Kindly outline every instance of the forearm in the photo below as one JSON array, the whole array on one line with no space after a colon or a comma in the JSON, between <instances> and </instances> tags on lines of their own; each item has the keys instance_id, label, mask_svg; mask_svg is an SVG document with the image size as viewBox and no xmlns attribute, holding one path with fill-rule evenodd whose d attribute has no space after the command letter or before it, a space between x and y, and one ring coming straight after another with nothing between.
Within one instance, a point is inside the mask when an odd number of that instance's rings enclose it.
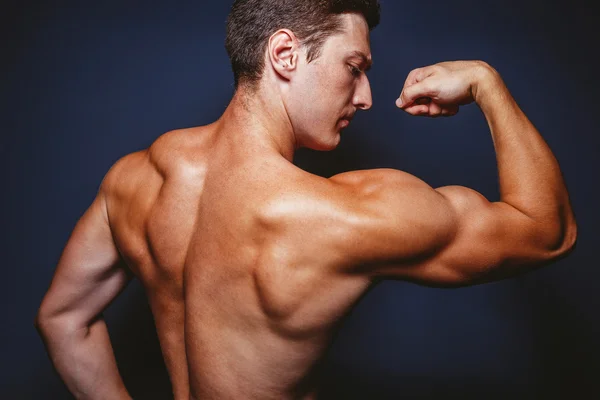
<instances>
[{"instance_id":1,"label":"forearm","mask_svg":"<svg viewBox=\"0 0 600 400\"><path fill-rule=\"evenodd\" d=\"M483 66L480 72L478 83L474 88L474 98L484 114L489 125L497 156L501 201L510 205L530 217L547 233L547 243L549 247L558 248L564 243L567 236L574 235L575 223L567 192L558 163L552 152L537 130L518 106L498 74L490 66Z\"/></svg>"},{"instance_id":2,"label":"forearm","mask_svg":"<svg viewBox=\"0 0 600 400\"><path fill-rule=\"evenodd\" d=\"M88 327L74 331L56 323L48 322L39 324L39 329L51 359L57 371L73 395L78 399L130 399L119 373L104 319L98 319Z\"/></svg>"}]
</instances>

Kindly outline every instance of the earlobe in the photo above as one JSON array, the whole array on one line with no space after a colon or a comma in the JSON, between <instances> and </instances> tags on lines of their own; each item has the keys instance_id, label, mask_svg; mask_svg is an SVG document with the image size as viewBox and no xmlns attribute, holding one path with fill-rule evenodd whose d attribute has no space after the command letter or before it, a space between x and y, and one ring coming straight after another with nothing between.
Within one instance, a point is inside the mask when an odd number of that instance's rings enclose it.
<instances>
[{"instance_id":1,"label":"earlobe","mask_svg":"<svg viewBox=\"0 0 600 400\"><path fill-rule=\"evenodd\" d=\"M286 80L290 80L293 72L297 66L298 56L297 52L298 46L298 42L293 32L287 29L280 29L270 37L268 45L268 59L273 69L277 74L277 75Z\"/></svg>"}]
</instances>

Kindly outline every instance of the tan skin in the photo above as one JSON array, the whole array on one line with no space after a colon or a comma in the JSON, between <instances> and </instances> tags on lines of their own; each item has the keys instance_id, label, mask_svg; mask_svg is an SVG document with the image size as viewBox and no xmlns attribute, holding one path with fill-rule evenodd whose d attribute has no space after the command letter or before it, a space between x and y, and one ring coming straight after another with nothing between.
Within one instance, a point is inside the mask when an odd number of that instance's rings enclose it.
<instances>
[{"instance_id":1,"label":"tan skin","mask_svg":"<svg viewBox=\"0 0 600 400\"><path fill-rule=\"evenodd\" d=\"M357 14L344 14L345 31L328 39L319 58L308 65L303 48L292 32L283 29L272 35L266 52L264 73L258 88L240 87L222 118L208 126L170 132L160 137L149 149L126 156L114 165L104 180L95 201L76 226L66 246L50 288L40 308L37 321L52 360L68 387L78 398L113 399L129 397L118 372L101 313L126 285L131 270L146 288L176 399L278 399L315 398L319 384L312 374L340 320L368 288L381 279L403 279L431 286L466 286L513 276L567 255L576 241L576 226L558 164L540 135L516 104L496 71L485 63L469 61L442 63L411 71L396 105L413 116L453 116L461 105L476 102L487 119L497 153L501 200L493 203L471 189L455 186L434 189L414 176L392 169L353 171L325 179L300 170L290 162L297 147L331 150L340 142L340 133L356 110L371 108L370 86L364 71L370 64L369 32L365 20Z\"/></svg>"}]
</instances>

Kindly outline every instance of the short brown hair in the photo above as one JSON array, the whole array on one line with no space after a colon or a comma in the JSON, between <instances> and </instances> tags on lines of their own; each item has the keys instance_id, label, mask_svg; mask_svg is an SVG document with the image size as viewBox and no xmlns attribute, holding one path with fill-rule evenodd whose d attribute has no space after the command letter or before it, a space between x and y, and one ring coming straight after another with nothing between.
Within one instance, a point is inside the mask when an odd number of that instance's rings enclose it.
<instances>
[{"instance_id":1,"label":"short brown hair","mask_svg":"<svg viewBox=\"0 0 600 400\"><path fill-rule=\"evenodd\" d=\"M241 82L253 84L260 80L264 67L264 54L269 37L279 29L287 28L293 32L307 49L307 58L309 62L319 57L322 45L329 36L341 30L341 21L339 15L343 13L354 12L364 16L371 31L380 23L380 5L378 0L235 0L227 21L226 49L230 58L234 75L235 89Z\"/></svg>"}]
</instances>

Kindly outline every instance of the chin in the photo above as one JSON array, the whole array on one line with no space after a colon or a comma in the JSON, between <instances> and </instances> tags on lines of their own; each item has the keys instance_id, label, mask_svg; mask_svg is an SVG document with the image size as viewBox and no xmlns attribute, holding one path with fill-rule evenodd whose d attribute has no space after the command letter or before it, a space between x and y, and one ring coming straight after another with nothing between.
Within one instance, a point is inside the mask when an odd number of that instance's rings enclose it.
<instances>
[{"instance_id":1,"label":"chin","mask_svg":"<svg viewBox=\"0 0 600 400\"><path fill-rule=\"evenodd\" d=\"M341 140L340 132L336 132L334 135L328 136L328 140L314 141L311 145L307 147L313 150L320 151L331 151L337 148ZM321 138L324 139L326 138Z\"/></svg>"}]
</instances>

